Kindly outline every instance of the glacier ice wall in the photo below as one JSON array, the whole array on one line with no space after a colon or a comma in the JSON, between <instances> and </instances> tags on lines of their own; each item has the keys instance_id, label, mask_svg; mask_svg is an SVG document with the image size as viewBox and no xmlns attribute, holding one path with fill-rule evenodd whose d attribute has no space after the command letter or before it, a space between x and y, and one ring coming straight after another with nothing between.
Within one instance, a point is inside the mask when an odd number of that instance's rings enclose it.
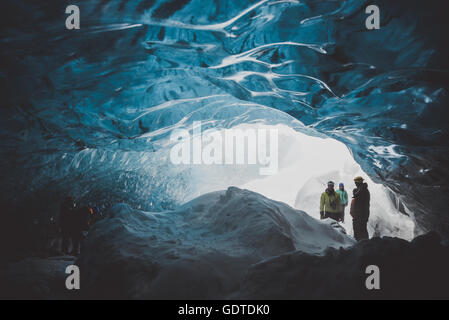
<instances>
[{"instance_id":1,"label":"glacier ice wall","mask_svg":"<svg viewBox=\"0 0 449 320\"><path fill-rule=\"evenodd\" d=\"M364 27L366 1L294 1L259 1L141 0L137 1L91 0L78 1L81 13L81 30L65 30L65 3L58 1L39 2L24 0L2 2L0 38L0 86L2 90L0 126L1 145L0 150L1 200L10 212L25 212L29 215L49 213L57 207L55 200L68 192L84 202L102 201L106 204L123 201L142 209L163 210L185 200L191 181L188 173L167 163L168 137L173 128L188 128L194 120L201 120L211 128L226 128L243 123L287 124L311 135L326 135L347 144L355 159L374 181L386 185L398 209L405 213L404 204L414 212L421 230L437 229L449 235L448 217L445 211L448 197L448 50L443 30L446 26L444 5L411 1L376 1L381 10L381 30L367 31Z\"/></svg>"}]
</instances>

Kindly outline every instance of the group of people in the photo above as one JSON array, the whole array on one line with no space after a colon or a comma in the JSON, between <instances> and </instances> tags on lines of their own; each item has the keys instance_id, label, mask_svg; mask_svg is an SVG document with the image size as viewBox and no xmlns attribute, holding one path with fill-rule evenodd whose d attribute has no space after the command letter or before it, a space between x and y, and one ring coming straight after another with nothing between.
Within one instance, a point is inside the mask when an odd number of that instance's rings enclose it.
<instances>
[{"instance_id":1,"label":"group of people","mask_svg":"<svg viewBox=\"0 0 449 320\"><path fill-rule=\"evenodd\" d=\"M84 235L88 230L91 225L101 218L101 213L98 207L78 207L72 197L66 196L60 207L59 225L60 233L62 238L61 251L65 254L80 255ZM69 252L69 247L70 241L72 250Z\"/></svg>"},{"instance_id":2,"label":"group of people","mask_svg":"<svg viewBox=\"0 0 449 320\"><path fill-rule=\"evenodd\" d=\"M78 207L72 197L68 196L63 200L60 209L59 228L62 238L61 251L65 254L69 254L76 255L80 254L84 234L92 224L101 219L101 213L97 207ZM353 226L354 236L357 241L369 238L367 229L367 225L369 217L370 195L367 185L362 177L358 176L354 180L356 187L353 191L353 195L350 205L350 214L353 220ZM330 218L339 222L344 222L345 218L345 210L349 203L349 198L343 183L340 183L338 190L334 190L334 181L329 181L327 185L327 189L322 193L320 201L320 215L321 219ZM69 250L69 241L72 245L71 253Z\"/></svg>"},{"instance_id":3,"label":"group of people","mask_svg":"<svg viewBox=\"0 0 449 320\"><path fill-rule=\"evenodd\" d=\"M369 220L370 195L367 184L362 177L358 176L354 180L356 187L353 191L353 196L350 205L350 214L353 220L353 225L354 237L357 241L369 238L367 228L368 218ZM339 183L339 190L334 190L334 181L329 181L327 185L327 189L322 193L320 201L320 215L321 219L331 218L332 219L339 222L344 222L345 216L345 210L349 203L348 194L344 187L343 183Z\"/></svg>"}]
</instances>

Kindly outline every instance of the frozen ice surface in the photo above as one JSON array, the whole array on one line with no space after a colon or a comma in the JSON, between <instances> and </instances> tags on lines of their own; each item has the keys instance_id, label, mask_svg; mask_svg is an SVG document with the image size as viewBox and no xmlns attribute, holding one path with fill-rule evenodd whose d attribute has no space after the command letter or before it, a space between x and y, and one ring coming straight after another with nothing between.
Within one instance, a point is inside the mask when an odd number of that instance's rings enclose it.
<instances>
[{"instance_id":1,"label":"frozen ice surface","mask_svg":"<svg viewBox=\"0 0 449 320\"><path fill-rule=\"evenodd\" d=\"M86 245L87 249L78 262L83 272L83 288L93 296L139 298L202 299L225 298L237 291L249 267L254 264L286 253L298 251L321 256L328 247L338 248L351 246L355 241L345 233L343 228L334 226L331 220L319 221L283 203L271 200L259 194L231 186L225 191L219 191L206 194L182 206L176 210L157 213L145 212L133 209L124 203L113 207L107 218L96 224L89 234Z\"/></svg>"}]
</instances>

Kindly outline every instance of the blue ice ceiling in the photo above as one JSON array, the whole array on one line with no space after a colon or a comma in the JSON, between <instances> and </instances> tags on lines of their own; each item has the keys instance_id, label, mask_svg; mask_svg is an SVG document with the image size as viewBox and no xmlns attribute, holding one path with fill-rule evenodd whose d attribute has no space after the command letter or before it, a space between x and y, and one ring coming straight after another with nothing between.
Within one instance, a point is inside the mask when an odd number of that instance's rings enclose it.
<instances>
[{"instance_id":1,"label":"blue ice ceiling","mask_svg":"<svg viewBox=\"0 0 449 320\"><path fill-rule=\"evenodd\" d=\"M156 210L169 206L178 198L172 184L189 185L188 177L171 172L170 178L164 179L164 168L155 154L166 147L163 142L174 128L189 126L194 120L203 120L211 127L226 127L251 121L291 123L294 117L306 126L298 129L314 134L323 134L344 142L351 150L355 159L372 178L391 188L393 201L405 203L415 211L417 220L423 229L436 229L449 234L447 210L449 144L448 123L448 57L445 10L437 3L423 5L422 1L230 1L176 0L172 1L90 0L86 1L7 1L2 3L0 40L1 134L0 164L2 201L23 210L28 206L43 208L67 192L90 201L101 199L131 203L149 203ZM381 8L381 29L369 31L365 28L365 7L373 2ZM70 4L78 4L81 14L81 30L65 30L65 7ZM266 107L279 110L283 113L267 111Z\"/></svg>"}]
</instances>

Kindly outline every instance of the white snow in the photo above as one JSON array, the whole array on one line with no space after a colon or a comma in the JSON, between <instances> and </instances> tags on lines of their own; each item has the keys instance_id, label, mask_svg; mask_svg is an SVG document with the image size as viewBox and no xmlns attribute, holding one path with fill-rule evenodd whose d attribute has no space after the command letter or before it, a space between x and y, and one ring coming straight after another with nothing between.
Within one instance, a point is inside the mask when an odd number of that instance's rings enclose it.
<instances>
[{"instance_id":1,"label":"white snow","mask_svg":"<svg viewBox=\"0 0 449 320\"><path fill-rule=\"evenodd\" d=\"M289 252L300 251L312 254L320 255L329 247L339 248L351 246L354 242L339 225L330 220L320 221L283 203L274 201L251 191L231 187L226 191L219 191L206 194L182 206L178 210L159 213L144 212L135 210L124 204L116 205L111 211L109 216L95 225L88 237L85 251L78 262L83 273L83 287L94 296L106 297L191 299L214 298L225 298L234 293L238 292L240 284L251 265Z\"/></svg>"},{"instance_id":2,"label":"white snow","mask_svg":"<svg viewBox=\"0 0 449 320\"><path fill-rule=\"evenodd\" d=\"M350 198L355 187L353 177L362 176L368 184L371 195L371 212L368 230L370 235L398 237L409 240L414 239L415 225L412 212L409 217L399 212L390 199L386 189L383 185L374 183L353 158L348 148L342 143L334 139L309 136L286 125L245 124L232 127L238 129L259 128L267 130L277 128L279 136L279 169L276 175L264 176L258 175L258 165L197 165L191 166L189 173L189 187L187 201L207 192L224 189L231 185L255 191L269 198L283 202L293 207L304 211L313 217L319 218L319 201L321 193L326 189L327 182L331 180L335 182L337 188L339 183L343 182ZM346 210L346 218L343 226L349 234L353 234L349 206Z\"/></svg>"}]
</instances>

